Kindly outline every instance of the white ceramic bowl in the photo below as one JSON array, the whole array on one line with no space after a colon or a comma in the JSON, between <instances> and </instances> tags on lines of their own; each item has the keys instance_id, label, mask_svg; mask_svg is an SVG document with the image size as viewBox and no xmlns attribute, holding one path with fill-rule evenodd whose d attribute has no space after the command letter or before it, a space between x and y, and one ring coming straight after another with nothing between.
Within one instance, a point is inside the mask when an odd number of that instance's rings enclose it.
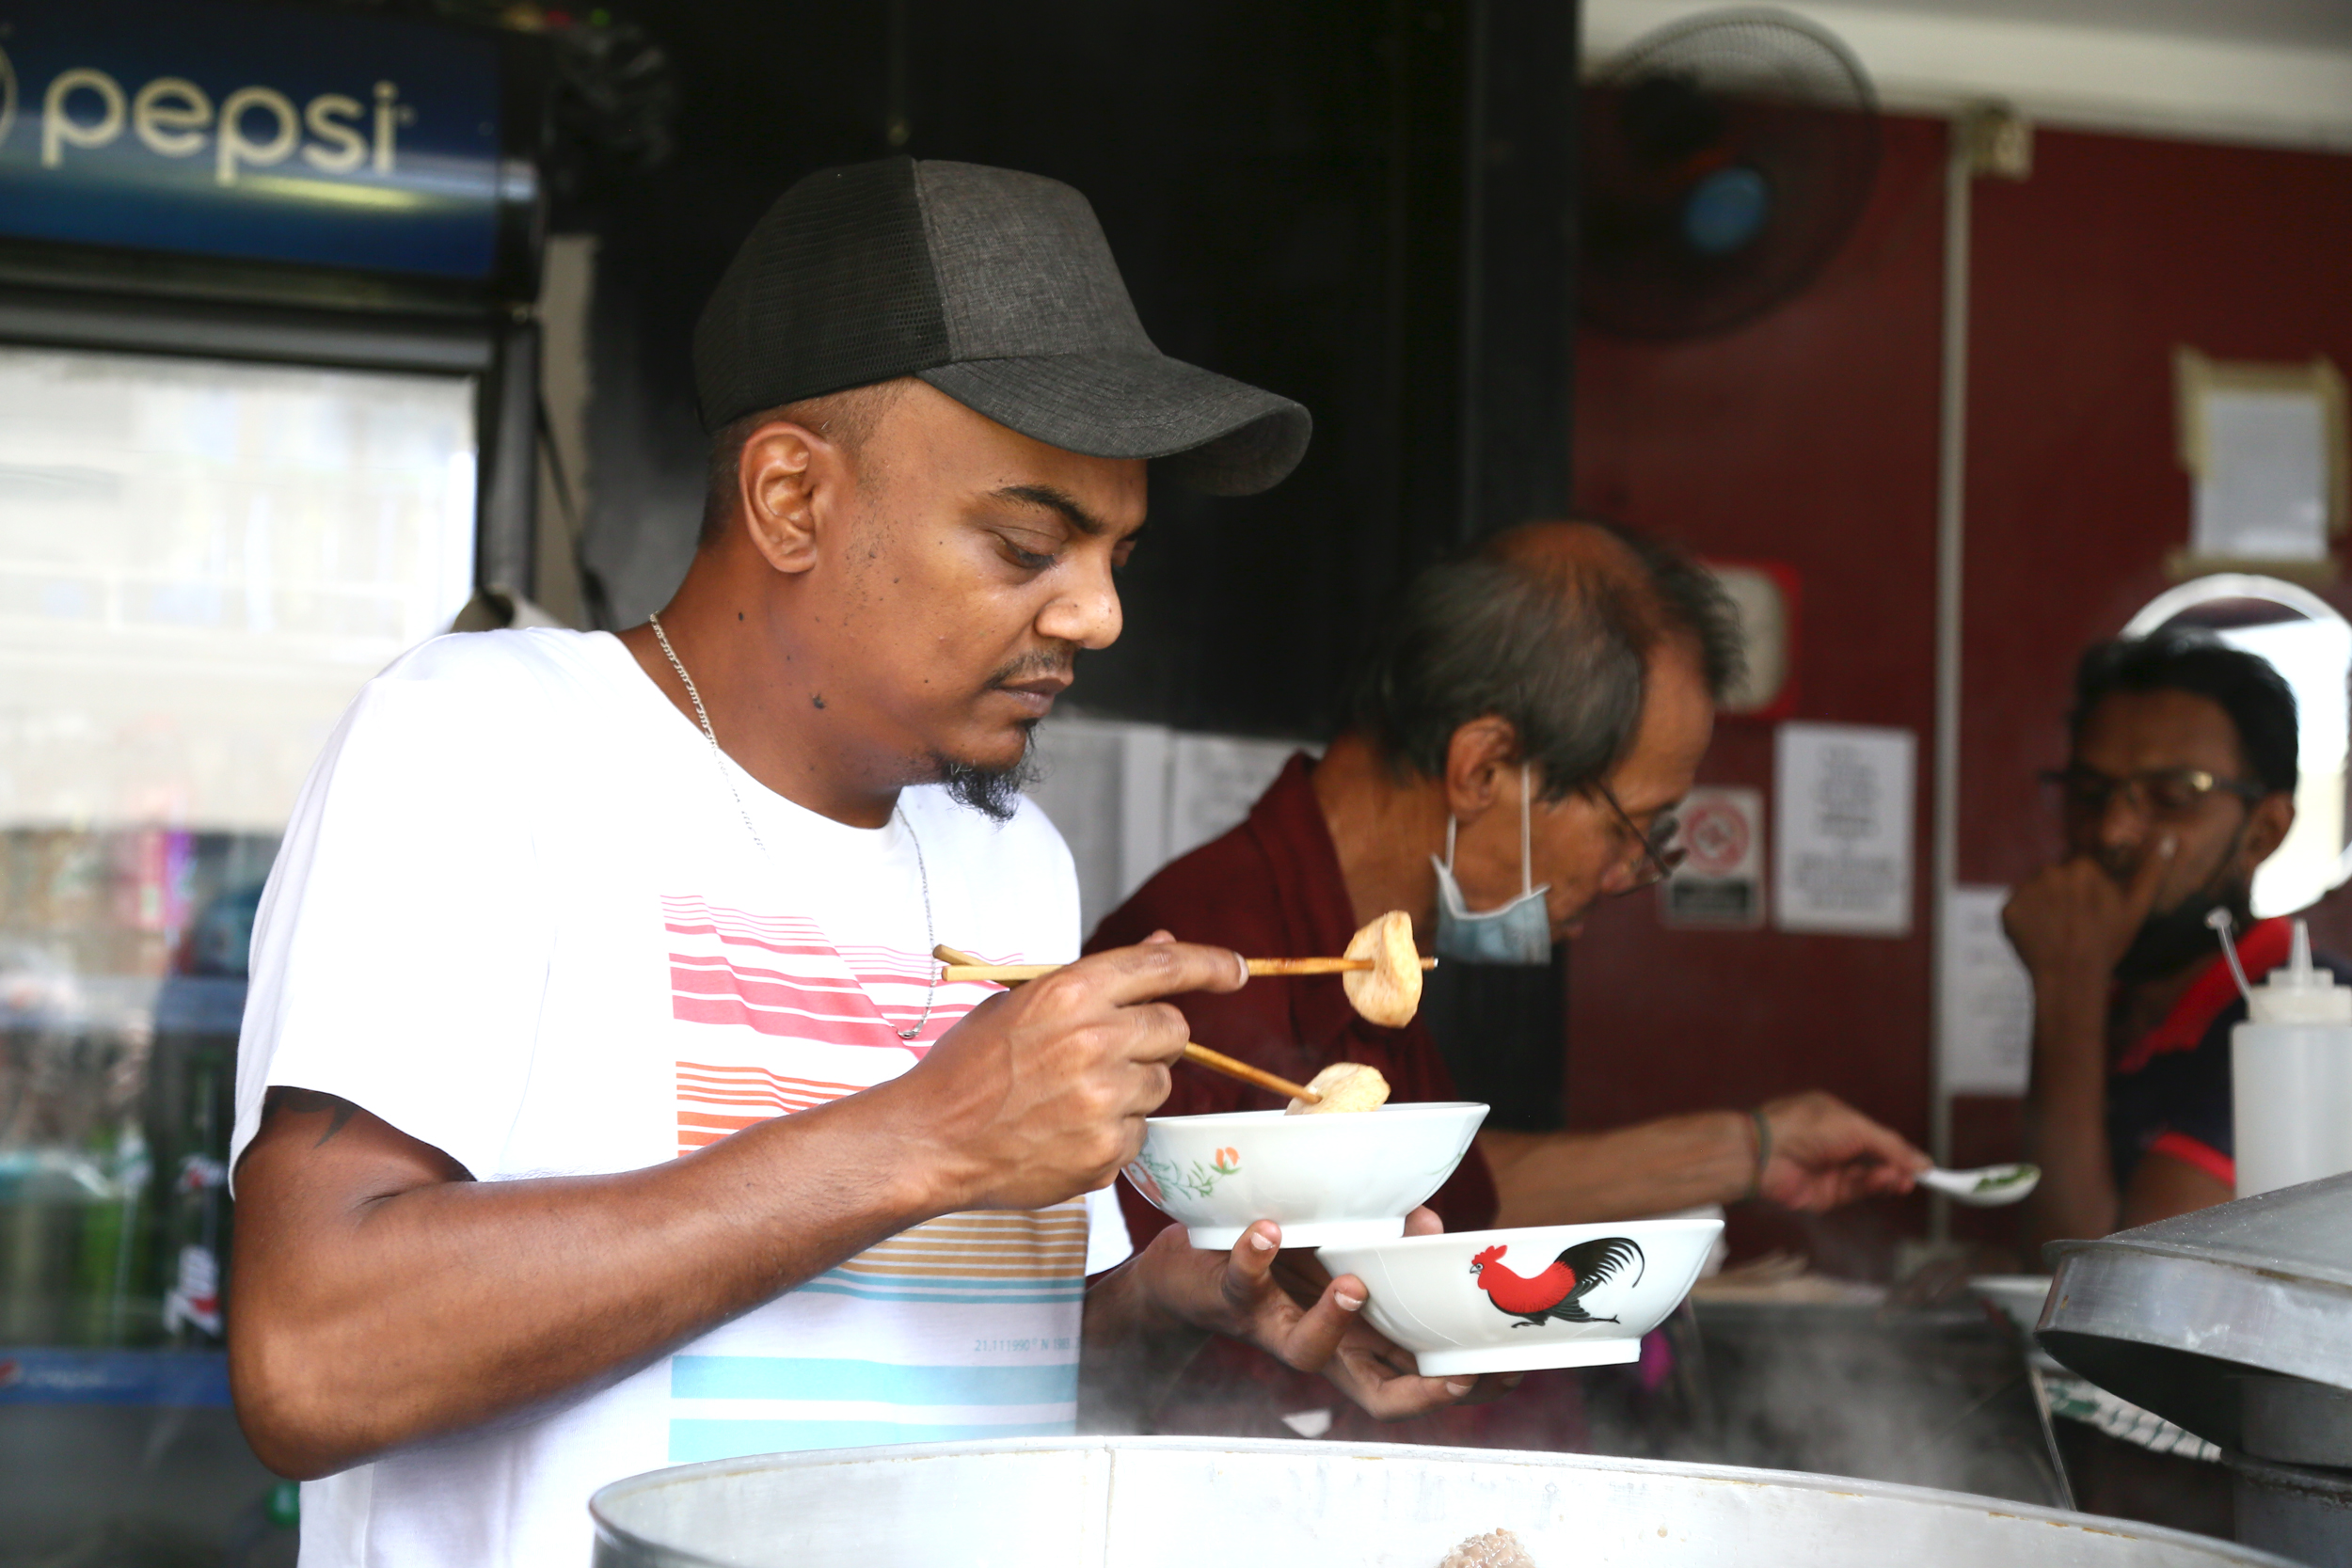
<instances>
[{"instance_id":1,"label":"white ceramic bowl","mask_svg":"<svg viewBox=\"0 0 2352 1568\"><path fill-rule=\"evenodd\" d=\"M1143 1196L1185 1227L1193 1246L1213 1250L1230 1249L1249 1225L1266 1218L1280 1223L1286 1248L1400 1238L1406 1216L1441 1185L1464 1158L1488 1106L1464 1102L1408 1102L1385 1105L1373 1112L1288 1116L1281 1112L1246 1112L1149 1119L1141 1151L1125 1175Z\"/></svg>"},{"instance_id":2,"label":"white ceramic bowl","mask_svg":"<svg viewBox=\"0 0 2352 1568\"><path fill-rule=\"evenodd\" d=\"M1973 1292L1995 1307L2027 1336L2029 1343L2053 1282L2050 1275L1981 1275L1969 1277L1966 1284Z\"/></svg>"},{"instance_id":3,"label":"white ceramic bowl","mask_svg":"<svg viewBox=\"0 0 2352 1568\"><path fill-rule=\"evenodd\" d=\"M1717 1218L1679 1218L1463 1232L1320 1247L1318 1257L1332 1275L1354 1274L1368 1287L1366 1314L1375 1327L1414 1354L1422 1376L1437 1376L1631 1362L1638 1357L1640 1338L1670 1314L1694 1283L1724 1224Z\"/></svg>"}]
</instances>

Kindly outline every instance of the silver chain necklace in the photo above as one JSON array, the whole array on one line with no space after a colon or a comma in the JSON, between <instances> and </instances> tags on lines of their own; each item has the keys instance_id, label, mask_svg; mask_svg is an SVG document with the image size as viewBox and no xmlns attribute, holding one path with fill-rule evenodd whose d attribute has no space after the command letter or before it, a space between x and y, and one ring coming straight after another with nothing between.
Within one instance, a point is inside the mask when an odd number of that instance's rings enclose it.
<instances>
[{"instance_id":1,"label":"silver chain necklace","mask_svg":"<svg viewBox=\"0 0 2352 1568\"><path fill-rule=\"evenodd\" d=\"M733 798L748 833L763 858L771 860L726 766L725 759L695 684L674 650L657 615L649 613L648 622L665 657L686 689L701 728L708 741L716 768ZM913 1041L921 1036L934 1011L939 969L930 951L936 942L926 863L918 837L902 807L894 804L894 813L906 831L916 856L926 923L924 960L930 969L923 1012L914 1028L893 1030L901 1040Z\"/></svg>"}]
</instances>

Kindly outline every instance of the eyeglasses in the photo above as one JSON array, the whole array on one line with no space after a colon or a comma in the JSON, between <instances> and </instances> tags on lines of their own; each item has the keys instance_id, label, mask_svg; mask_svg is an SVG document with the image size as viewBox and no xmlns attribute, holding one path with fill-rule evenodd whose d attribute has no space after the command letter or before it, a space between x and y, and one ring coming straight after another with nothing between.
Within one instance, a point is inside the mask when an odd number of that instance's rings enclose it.
<instances>
[{"instance_id":1,"label":"eyeglasses","mask_svg":"<svg viewBox=\"0 0 2352 1568\"><path fill-rule=\"evenodd\" d=\"M2264 799L2269 792L2258 784L2225 778L2197 768L2145 769L2119 779L2079 765L2061 769L2043 769L2040 779L2058 791L2062 810L2070 816L2084 818L2103 817L2114 798L2121 794L2129 808L2153 817L2178 819L2192 816L2207 797L2217 792L2228 793L2250 803Z\"/></svg>"},{"instance_id":2,"label":"eyeglasses","mask_svg":"<svg viewBox=\"0 0 2352 1568\"><path fill-rule=\"evenodd\" d=\"M1637 868L1634 880L1625 891L1630 894L1666 879L1687 857L1687 849L1673 844L1680 824L1676 814L1668 810L1656 816L1648 832L1645 833L1604 783L1595 783L1594 789L1612 809L1625 835L1632 840L1645 863Z\"/></svg>"}]
</instances>

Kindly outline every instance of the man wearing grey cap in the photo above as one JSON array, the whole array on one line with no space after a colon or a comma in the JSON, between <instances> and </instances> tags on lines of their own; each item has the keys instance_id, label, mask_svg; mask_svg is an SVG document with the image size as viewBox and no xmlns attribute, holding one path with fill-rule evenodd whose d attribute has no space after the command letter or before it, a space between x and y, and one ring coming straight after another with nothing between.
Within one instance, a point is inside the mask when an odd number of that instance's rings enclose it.
<instances>
[{"instance_id":1,"label":"man wearing grey cap","mask_svg":"<svg viewBox=\"0 0 2352 1568\"><path fill-rule=\"evenodd\" d=\"M664 611L620 637L535 629L443 638L408 654L363 689L305 786L257 922L231 1158L240 1211L229 1332L239 1418L265 1463L302 1479L305 1565L582 1561L594 1487L664 1464L787 1449L1063 1433L1152 1397L1212 1331L1252 1341L1383 1414L1408 1415L1473 1393L1470 1383L1427 1380L1357 1317L1364 1287L1344 1275L1304 1307L1270 1281L1279 1228L1261 1221L1226 1255L1194 1252L1172 1231L1134 1258L1104 1188L1136 1149L1187 1033L1167 995L1243 985L1233 953L1164 939L1083 959L1015 993L939 982L936 943L1010 962L1077 958L1077 900L1068 851L1017 786L1031 728L1121 619L1113 576L1143 523L1147 465L1215 494L1265 489L1296 464L1310 423L1296 404L1159 356L1142 331L1090 210L1074 190L1024 173L899 159L818 173L781 198L735 258L695 335L697 387L715 452L704 534L687 578Z\"/></svg>"}]
</instances>

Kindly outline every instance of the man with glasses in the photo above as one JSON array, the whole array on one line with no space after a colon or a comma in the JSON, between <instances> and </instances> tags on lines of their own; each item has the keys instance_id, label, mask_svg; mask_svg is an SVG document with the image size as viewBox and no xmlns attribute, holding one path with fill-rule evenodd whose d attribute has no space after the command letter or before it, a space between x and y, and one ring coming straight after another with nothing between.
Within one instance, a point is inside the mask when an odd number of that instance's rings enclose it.
<instances>
[{"instance_id":1,"label":"man with glasses","mask_svg":"<svg viewBox=\"0 0 2352 1568\"><path fill-rule=\"evenodd\" d=\"M1477 553L1421 573L1388 617L1359 680L1349 724L1318 760L1295 756L1238 829L1167 866L1093 933L1096 949L1139 941L1157 929L1257 955L1338 953L1359 926L1392 909L1411 914L1421 947L1449 961L1543 964L1605 898L1654 884L1676 863L1673 809L1691 787L1738 656L1733 613L1711 577L1658 543L1594 523L1541 523L1504 532ZM1900 1137L1826 1094L1805 1092L1749 1109L1702 1111L1602 1133L1482 1131L1475 1152L1430 1202L1451 1230L1628 1217L1759 1196L1794 1208L1824 1210L1872 1193L1906 1191L1928 1160ZM1355 1015L1336 976L1176 999L1200 1042L1301 1082L1339 1060L1377 1067L1400 1101L1456 1098L1440 1054L1422 1022L1383 1029ZM1181 1073L1162 1116L1265 1108L1264 1097L1228 1080ZM1279 1436L1280 1372L1227 1358L1232 1377L1262 1386L1260 1429ZM1406 1436L1439 1442L1535 1403L1525 1396ZM1122 1191L1131 1227L1149 1235L1168 1220ZM1220 1360L1213 1349L1187 1382L1212 1381ZM1248 1424L1249 1401L1232 1400L1221 1420Z\"/></svg>"},{"instance_id":2,"label":"man with glasses","mask_svg":"<svg viewBox=\"0 0 2352 1568\"><path fill-rule=\"evenodd\" d=\"M2077 669L2068 766L2046 775L2064 830L2065 856L2019 887L2006 910L2005 926L2033 981L2035 1006L2032 1081L2027 1102L2028 1155L2044 1172L2023 1218L2029 1258L2052 1237L2094 1237L2230 1200L2234 1191L2229 1036L2246 1010L2206 921L2215 909L2228 911L2243 967L2257 980L2288 957L2289 922L2250 920L2251 878L2292 827L2297 771L2297 718L2291 689L2266 660L2193 632L2097 644Z\"/></svg>"}]
</instances>

